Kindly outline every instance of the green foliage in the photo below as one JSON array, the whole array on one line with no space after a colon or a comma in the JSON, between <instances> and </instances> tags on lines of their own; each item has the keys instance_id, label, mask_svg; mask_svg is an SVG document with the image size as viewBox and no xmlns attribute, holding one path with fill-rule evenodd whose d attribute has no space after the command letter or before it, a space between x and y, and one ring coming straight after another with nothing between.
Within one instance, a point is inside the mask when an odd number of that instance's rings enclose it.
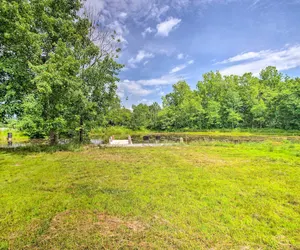
<instances>
[{"instance_id":1,"label":"green foliage","mask_svg":"<svg viewBox=\"0 0 300 250\"><path fill-rule=\"evenodd\" d=\"M14 1L3 0L0 4L0 88L0 121L6 123L12 118L18 122L17 127L32 137L38 137L50 134L51 139L56 139L58 134L70 131L80 131L80 140L83 140L83 133L104 122L104 118L114 100L116 99L116 87L117 75L122 66L114 61L117 51L108 51L96 45L98 41L92 35L96 33L101 35L101 30L86 18L79 16L78 12L81 7L81 0L50 0ZM101 36L102 42L106 39L111 43L117 44L114 38Z\"/></svg>"},{"instance_id":2,"label":"green foliage","mask_svg":"<svg viewBox=\"0 0 300 250\"><path fill-rule=\"evenodd\" d=\"M1 128L0 131L0 144L7 145L7 139L8 133L12 133L13 135L13 142L17 142L16 143L20 142L24 142L28 141L29 137L25 135L19 131L15 129Z\"/></svg>"},{"instance_id":3,"label":"green foliage","mask_svg":"<svg viewBox=\"0 0 300 250\"><path fill-rule=\"evenodd\" d=\"M219 102L211 100L209 100L207 101L206 114L206 121L207 127L212 128L216 128L220 127L221 123L220 110L221 106Z\"/></svg>"},{"instance_id":4,"label":"green foliage","mask_svg":"<svg viewBox=\"0 0 300 250\"><path fill-rule=\"evenodd\" d=\"M108 141L110 136L112 136L114 135L116 139L127 139L128 137L128 135L145 135L145 133L149 133L150 131L146 129L141 128L140 127L138 131L125 127L119 126L110 126L106 127L102 127L94 129L90 132L90 137L98 139L96 138L102 139Z\"/></svg>"},{"instance_id":5,"label":"green foliage","mask_svg":"<svg viewBox=\"0 0 300 250\"><path fill-rule=\"evenodd\" d=\"M247 73L242 76L223 76L218 72L210 72L203 75L203 80L197 83L197 89L193 91L186 82L180 81L173 86L173 91L162 98L163 102L163 108L156 114L155 119L150 116L150 121L145 117L149 117L149 111L144 104L138 113L136 110L134 119L137 127L141 126L145 126L149 129L173 131L180 130L226 129L243 128L268 128L294 130L300 130L300 78L293 79L285 77L277 71L275 67L268 67L262 71L259 78Z\"/></svg>"},{"instance_id":6,"label":"green foliage","mask_svg":"<svg viewBox=\"0 0 300 250\"><path fill-rule=\"evenodd\" d=\"M120 107L118 104L117 107L114 107L110 110L109 111L106 117L106 124L110 126L123 126L130 127L131 122L132 112L124 107Z\"/></svg>"},{"instance_id":7,"label":"green foliage","mask_svg":"<svg viewBox=\"0 0 300 250\"><path fill-rule=\"evenodd\" d=\"M131 128L135 129L139 128L146 127L150 124L150 114L149 107L145 104L140 104L136 106L134 105L133 104L132 109L133 109L131 123Z\"/></svg>"}]
</instances>

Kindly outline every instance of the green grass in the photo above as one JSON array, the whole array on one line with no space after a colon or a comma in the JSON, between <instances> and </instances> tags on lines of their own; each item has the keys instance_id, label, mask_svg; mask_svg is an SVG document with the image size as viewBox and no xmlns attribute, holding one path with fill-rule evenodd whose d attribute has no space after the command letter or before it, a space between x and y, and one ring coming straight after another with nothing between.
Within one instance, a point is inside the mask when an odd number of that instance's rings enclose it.
<instances>
[{"instance_id":1,"label":"green grass","mask_svg":"<svg viewBox=\"0 0 300 250\"><path fill-rule=\"evenodd\" d=\"M5 143L7 143L7 136L10 131L13 135L13 141L16 142L23 142L29 140L29 137L20 132L20 131L12 129L7 129L3 130L0 130L0 144Z\"/></svg>"},{"instance_id":2,"label":"green grass","mask_svg":"<svg viewBox=\"0 0 300 250\"><path fill-rule=\"evenodd\" d=\"M130 135L136 138L140 138L142 140L143 135L152 135L159 134L166 137L166 138L174 136L177 137L187 137L193 139L200 137L209 137L217 139L221 139L221 137L230 137L238 139L242 136L241 140L253 137L268 139L273 140L277 138L282 141L283 137L289 138L290 137L300 141L300 131L294 130L296 131L290 130L291 131L276 129L232 129L234 130L226 129L215 130L191 131L179 131L175 132L157 131L152 131L145 129L138 130L134 130L124 127L117 127L111 127L94 129L89 133L89 137L93 139L102 139L108 141L110 136L114 135L116 139L126 139ZM29 140L29 137L25 135L21 132L17 130L9 129L0 130L0 144L7 144L7 133L12 131L13 135L13 143L26 142Z\"/></svg>"},{"instance_id":3,"label":"green grass","mask_svg":"<svg viewBox=\"0 0 300 250\"><path fill-rule=\"evenodd\" d=\"M280 142L250 143L238 144L215 142L178 146L146 148L103 148L87 147L70 151L46 152L24 148L16 150L10 149L0 152L0 249L167 249L300 249L300 144L284 141Z\"/></svg>"},{"instance_id":4,"label":"green grass","mask_svg":"<svg viewBox=\"0 0 300 250\"><path fill-rule=\"evenodd\" d=\"M108 139L110 135L115 135L116 138L121 139L127 138L128 135L137 136L141 136L149 134L175 135L190 136L190 137L203 136L208 136L219 137L223 136L240 137L268 137L272 138L277 137L297 137L300 141L300 130L292 130L270 129L243 129L239 128L235 129L217 129L213 130L191 131L178 131L174 132L162 131L152 131L145 129L138 130L134 130L124 127L120 127L116 126L116 127L99 128L91 131L90 137L97 138Z\"/></svg>"},{"instance_id":5,"label":"green grass","mask_svg":"<svg viewBox=\"0 0 300 250\"><path fill-rule=\"evenodd\" d=\"M287 136L300 136L300 131L298 130L286 130L280 129L264 128L260 129L254 128L255 129L247 128L238 128L234 129L213 129L198 131L192 131L186 130L188 131L181 131L186 133L195 134L210 134L231 135L235 135L239 136L246 135L250 136L257 135L267 135L280 136L278 135Z\"/></svg>"},{"instance_id":6,"label":"green grass","mask_svg":"<svg viewBox=\"0 0 300 250\"><path fill-rule=\"evenodd\" d=\"M124 139L128 137L128 135L137 134L145 135L146 134L150 132L149 130L145 129L143 129L136 131L129 128L117 126L113 127L109 127L103 128L101 127L97 129L92 130L89 135L92 138L99 138L103 139L108 140L110 136L114 135L116 138L120 139Z\"/></svg>"}]
</instances>

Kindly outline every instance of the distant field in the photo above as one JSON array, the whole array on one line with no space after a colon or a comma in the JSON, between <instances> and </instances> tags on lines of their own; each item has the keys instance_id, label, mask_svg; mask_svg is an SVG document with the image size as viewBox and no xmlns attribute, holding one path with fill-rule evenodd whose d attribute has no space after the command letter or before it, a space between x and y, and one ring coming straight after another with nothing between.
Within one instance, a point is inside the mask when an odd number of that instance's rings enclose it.
<instances>
[{"instance_id":1,"label":"distant field","mask_svg":"<svg viewBox=\"0 0 300 250\"><path fill-rule=\"evenodd\" d=\"M277 129L245 129L223 130L212 130L193 132L186 132L182 131L174 132L151 131L144 129L137 131L122 127L110 127L106 128L101 128L92 130L89 134L89 137L93 139L103 139L107 141L110 136L113 135L117 138L122 139L127 138L129 134L134 138L141 140L144 135L160 135L166 138L177 137L175 138L183 137L188 139L190 138L192 142L196 138L207 137L214 138L220 141L222 138L231 137L235 139L241 138L242 140L246 138L252 138L256 137L265 140L273 140L277 138L281 140L288 138L295 139L300 141L300 131L295 131L291 130L289 131ZM7 133L12 131L13 135L13 142L19 143L20 142L25 142L29 140L29 136L24 135L21 131L3 128L0 131L0 144L6 144L7 140Z\"/></svg>"},{"instance_id":2,"label":"distant field","mask_svg":"<svg viewBox=\"0 0 300 250\"><path fill-rule=\"evenodd\" d=\"M245 142L250 141L258 142L265 141L278 141L287 140L296 141L300 142L300 131L296 130L292 131L292 130L289 131L277 129L253 129L213 130L189 132L181 131L174 132L156 131L143 130L137 131L132 130L127 128L119 127L110 127L98 129L91 131L90 136L92 138L104 139L107 142L110 136L114 135L116 139L126 139L130 134L134 142L143 142L143 136L148 135L150 136L152 142L155 141L155 136L159 135L163 142L171 142L178 141L181 136L185 142L205 141L209 140L222 141L224 142L229 141Z\"/></svg>"},{"instance_id":3,"label":"distant field","mask_svg":"<svg viewBox=\"0 0 300 250\"><path fill-rule=\"evenodd\" d=\"M0 130L0 144L2 143L6 143L7 141L7 136L8 132L12 132L13 134L13 141L16 142L20 142L27 141L29 139L28 136L27 136L23 134L17 130L8 129L4 128L3 128L1 129Z\"/></svg>"},{"instance_id":4,"label":"distant field","mask_svg":"<svg viewBox=\"0 0 300 250\"><path fill-rule=\"evenodd\" d=\"M147 148L97 148L87 147L80 150L49 153L45 152L36 153L36 149L0 150L0 249L300 249L300 144L287 141L280 142L248 143L237 144L220 142L210 142L194 143L189 145Z\"/></svg>"},{"instance_id":5,"label":"distant field","mask_svg":"<svg viewBox=\"0 0 300 250\"><path fill-rule=\"evenodd\" d=\"M292 130L270 129L218 129L214 130L192 131L177 131L173 132L155 131L151 131L146 129L138 130L137 131L122 127L110 127L106 128L93 129L90 134L92 136L102 136L115 135L123 137L134 134L138 135L139 134L155 134L153 133L160 134L184 134L193 136L194 135L203 135L226 136L255 136L259 135L268 136L266 135L275 136L300 136L300 130Z\"/></svg>"}]
</instances>

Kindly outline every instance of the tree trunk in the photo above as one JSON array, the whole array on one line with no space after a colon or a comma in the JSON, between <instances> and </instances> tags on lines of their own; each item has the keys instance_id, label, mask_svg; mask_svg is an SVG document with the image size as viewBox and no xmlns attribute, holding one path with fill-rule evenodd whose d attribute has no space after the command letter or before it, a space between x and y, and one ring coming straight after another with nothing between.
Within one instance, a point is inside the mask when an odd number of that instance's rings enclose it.
<instances>
[{"instance_id":1,"label":"tree trunk","mask_svg":"<svg viewBox=\"0 0 300 250\"><path fill-rule=\"evenodd\" d=\"M57 133L53 130L50 130L50 137L49 135L50 141L50 145L56 145L58 141Z\"/></svg>"},{"instance_id":2,"label":"tree trunk","mask_svg":"<svg viewBox=\"0 0 300 250\"><path fill-rule=\"evenodd\" d=\"M79 136L79 140L81 144L83 141L83 135L84 131L83 130L83 120L81 116L80 121L80 125Z\"/></svg>"}]
</instances>

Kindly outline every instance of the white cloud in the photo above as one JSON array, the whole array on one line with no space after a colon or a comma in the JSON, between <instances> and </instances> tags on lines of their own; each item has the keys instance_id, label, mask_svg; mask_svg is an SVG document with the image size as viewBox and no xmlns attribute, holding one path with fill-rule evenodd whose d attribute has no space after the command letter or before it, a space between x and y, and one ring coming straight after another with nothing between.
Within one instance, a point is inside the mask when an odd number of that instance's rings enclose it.
<instances>
[{"instance_id":1,"label":"white cloud","mask_svg":"<svg viewBox=\"0 0 300 250\"><path fill-rule=\"evenodd\" d=\"M260 71L268 66L275 66L279 70L286 70L298 67L300 67L300 45L295 45L297 46L286 47L280 50L266 50L258 52L250 52L236 56L237 57L232 57L235 62L246 60L248 54L249 59L257 59L236 65L225 68L220 71L223 75L229 75L234 74L241 75L247 72L251 72L255 75L258 75Z\"/></svg>"},{"instance_id":2,"label":"white cloud","mask_svg":"<svg viewBox=\"0 0 300 250\"><path fill-rule=\"evenodd\" d=\"M180 77L172 75L165 75L159 78L156 78L144 80L139 80L135 82L137 83L144 86L153 86L166 85L170 85L174 84L180 80Z\"/></svg>"},{"instance_id":3,"label":"white cloud","mask_svg":"<svg viewBox=\"0 0 300 250\"><path fill-rule=\"evenodd\" d=\"M170 7L168 6L163 6L163 7L159 9L158 16L159 17L163 14L167 12L168 11Z\"/></svg>"},{"instance_id":4,"label":"white cloud","mask_svg":"<svg viewBox=\"0 0 300 250\"><path fill-rule=\"evenodd\" d=\"M166 5L161 7L159 5L155 4L154 4L151 9L150 13L146 19L155 19L159 21L160 21L160 17L166 13L169 9L170 7Z\"/></svg>"},{"instance_id":5,"label":"white cloud","mask_svg":"<svg viewBox=\"0 0 300 250\"><path fill-rule=\"evenodd\" d=\"M147 52L143 50L139 50L141 51L138 51L138 53L135 58L133 58L129 59L128 63L130 67L135 68L137 63L139 63L145 59L149 58L153 58L154 56L154 54Z\"/></svg>"},{"instance_id":6,"label":"white cloud","mask_svg":"<svg viewBox=\"0 0 300 250\"><path fill-rule=\"evenodd\" d=\"M170 72L171 74L174 73L175 73L182 70L186 68L188 66L186 64L182 64L182 65L177 66L173 68Z\"/></svg>"},{"instance_id":7,"label":"white cloud","mask_svg":"<svg viewBox=\"0 0 300 250\"><path fill-rule=\"evenodd\" d=\"M188 78L186 77L188 76L178 76L174 74L168 74L166 75L162 75L161 77L149 79L131 80L125 80L118 83L118 88L117 92L120 97L120 98L124 98L126 96L130 97L131 103L134 99L136 103L137 101L141 99L141 97L147 96L151 94L155 94L161 96L165 95L165 92L163 90L164 86L171 85L172 85L181 80L182 80L182 77Z\"/></svg>"},{"instance_id":8,"label":"white cloud","mask_svg":"<svg viewBox=\"0 0 300 250\"><path fill-rule=\"evenodd\" d=\"M218 64L223 64L242 61L253 59L262 58L266 56L271 51L269 50L261 50L263 51L255 52L251 52L243 53L227 59L221 62L215 63Z\"/></svg>"},{"instance_id":9,"label":"white cloud","mask_svg":"<svg viewBox=\"0 0 300 250\"><path fill-rule=\"evenodd\" d=\"M95 14L97 14L103 10L105 5L105 2L101 0L99 1L91 0L89 0L84 3L84 7L90 11L95 12Z\"/></svg>"},{"instance_id":10,"label":"white cloud","mask_svg":"<svg viewBox=\"0 0 300 250\"><path fill-rule=\"evenodd\" d=\"M184 55L181 53L177 55L177 59L179 59L179 60L184 58Z\"/></svg>"},{"instance_id":11,"label":"white cloud","mask_svg":"<svg viewBox=\"0 0 300 250\"><path fill-rule=\"evenodd\" d=\"M124 19L126 18L128 14L126 12L122 12L119 14L119 18L120 16L123 20Z\"/></svg>"},{"instance_id":12,"label":"white cloud","mask_svg":"<svg viewBox=\"0 0 300 250\"><path fill-rule=\"evenodd\" d=\"M168 36L171 31L176 28L181 21L181 19L173 18L174 17L169 17L166 21L162 22L157 25L157 35L164 36Z\"/></svg>"},{"instance_id":13,"label":"white cloud","mask_svg":"<svg viewBox=\"0 0 300 250\"><path fill-rule=\"evenodd\" d=\"M142 25L148 20L153 20L160 21L160 18L169 10L169 6L172 1L176 2L178 0L166 0L168 1L160 0L128 0L124 1L116 0L86 0L84 6L91 6L99 13L103 14L104 11L106 11L106 19L110 22L114 22L112 21L118 20L125 17L124 15L119 16L122 12L127 14L126 18L130 18L137 23Z\"/></svg>"},{"instance_id":14,"label":"white cloud","mask_svg":"<svg viewBox=\"0 0 300 250\"><path fill-rule=\"evenodd\" d=\"M176 53L176 47L171 43L168 44L162 43L158 41L153 41L150 43L145 43L144 48L146 50L154 54L159 54L167 56L170 56Z\"/></svg>"},{"instance_id":15,"label":"white cloud","mask_svg":"<svg viewBox=\"0 0 300 250\"><path fill-rule=\"evenodd\" d=\"M152 93L153 91L154 90L150 90L143 87L139 84L134 81L125 80L118 83L118 87L117 94L122 98L126 96L124 95L131 95L142 96L146 96Z\"/></svg>"},{"instance_id":16,"label":"white cloud","mask_svg":"<svg viewBox=\"0 0 300 250\"><path fill-rule=\"evenodd\" d=\"M147 79L135 80L129 81L131 80L125 80L118 83L118 94L121 98L125 96L125 94L127 95L140 96L146 96L156 91L158 91L157 88L153 88L154 85L155 86L172 85L179 81L181 78L177 76L173 75L164 75L158 78ZM151 89L146 88L148 87L152 87Z\"/></svg>"},{"instance_id":17,"label":"white cloud","mask_svg":"<svg viewBox=\"0 0 300 250\"><path fill-rule=\"evenodd\" d=\"M155 101L153 100L149 100L145 98L142 99L137 101L139 102L137 103L142 103L148 105L148 106L153 104Z\"/></svg>"},{"instance_id":18,"label":"white cloud","mask_svg":"<svg viewBox=\"0 0 300 250\"><path fill-rule=\"evenodd\" d=\"M161 86L172 85L181 80L181 78L177 76L167 74L169 75L164 75L158 78L147 79L135 80L128 80L120 81L118 84L118 88L117 93L121 99L127 96L131 96L131 99L139 100L141 96L142 97L155 93L161 96L166 95L163 91Z\"/></svg>"},{"instance_id":19,"label":"white cloud","mask_svg":"<svg viewBox=\"0 0 300 250\"><path fill-rule=\"evenodd\" d=\"M148 32L150 34L155 32L155 29L153 29L150 27L149 27L145 29L144 32L141 33L144 38L147 34Z\"/></svg>"},{"instance_id":20,"label":"white cloud","mask_svg":"<svg viewBox=\"0 0 300 250\"><path fill-rule=\"evenodd\" d=\"M149 61L146 61L142 64L145 65L149 63Z\"/></svg>"},{"instance_id":21,"label":"white cloud","mask_svg":"<svg viewBox=\"0 0 300 250\"><path fill-rule=\"evenodd\" d=\"M188 61L186 64L182 64L175 67L168 73L172 74L175 73L184 69L189 65L193 64L194 62L194 60L192 60Z\"/></svg>"},{"instance_id":22,"label":"white cloud","mask_svg":"<svg viewBox=\"0 0 300 250\"><path fill-rule=\"evenodd\" d=\"M127 80L121 81L118 83L118 87L117 94L121 97L119 98L123 98L126 96L131 96L134 98L142 97L143 96L147 96L155 92L159 91L158 95L162 96L166 94L162 91L162 90L161 86L168 85L172 85L181 80L181 77L175 75L171 75L167 74L169 75L164 75L158 78L147 79L135 80Z\"/></svg>"},{"instance_id":23,"label":"white cloud","mask_svg":"<svg viewBox=\"0 0 300 250\"><path fill-rule=\"evenodd\" d=\"M155 20L160 22L160 19L171 9L176 12L180 14L184 11L190 9L195 8L199 9L201 6L205 6L214 3L223 4L240 0L122 0L86 0L85 5L91 6L99 12L105 10L110 13L109 19L112 21L118 20L119 16L121 12L127 13L127 18L131 18L137 23L142 25L148 20Z\"/></svg>"}]
</instances>

